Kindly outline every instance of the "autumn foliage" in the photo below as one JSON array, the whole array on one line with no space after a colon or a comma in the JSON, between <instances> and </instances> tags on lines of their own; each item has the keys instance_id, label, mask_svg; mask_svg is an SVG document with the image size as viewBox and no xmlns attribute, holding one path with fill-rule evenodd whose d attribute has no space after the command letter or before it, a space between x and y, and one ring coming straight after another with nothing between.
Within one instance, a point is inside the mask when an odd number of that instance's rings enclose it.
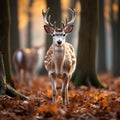
<instances>
[{"instance_id":1,"label":"autumn foliage","mask_svg":"<svg viewBox=\"0 0 120 120\"><path fill-rule=\"evenodd\" d=\"M27 96L30 99L27 101L23 101L18 98L13 98L6 96L0 96L0 120L34 120L45 119L54 120L52 119L61 120L65 120L69 119L72 120L81 119L85 120L106 119L120 119L120 78L114 78L110 75L109 74L105 75L101 75L99 76L102 81L103 84L106 85L107 89L102 89L90 88L83 86L76 88L70 82L69 91L69 99L70 103L66 106L62 104L61 89L61 81L56 82L58 83L57 89L58 91L57 96L57 100L55 104L51 103L52 98L52 94L51 85L49 80L48 77L37 77L34 81L32 86L28 87L26 83L24 85L20 86L18 81L16 77L14 79L16 85L19 91Z\"/></svg>"}]
</instances>

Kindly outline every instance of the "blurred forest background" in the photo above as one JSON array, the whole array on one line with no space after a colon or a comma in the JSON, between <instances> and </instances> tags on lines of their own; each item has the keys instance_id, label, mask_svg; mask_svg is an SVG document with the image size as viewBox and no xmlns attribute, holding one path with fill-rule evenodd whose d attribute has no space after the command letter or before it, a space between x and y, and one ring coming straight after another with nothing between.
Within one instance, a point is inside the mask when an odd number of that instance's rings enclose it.
<instances>
[{"instance_id":1,"label":"blurred forest background","mask_svg":"<svg viewBox=\"0 0 120 120\"><path fill-rule=\"evenodd\" d=\"M16 119L50 119L60 119L65 118L65 120L72 119L108 119L120 119L120 52L120 0L0 0L0 117L3 120L11 118ZM58 99L55 105L51 104L52 95L52 91L46 71L43 63L45 54L52 42L52 37L45 32L44 27L44 23L42 15L42 10L46 11L49 6L50 8L51 22L57 21L57 27L60 27L62 19L65 23L65 16L70 20L71 19L71 15L68 8L76 8L76 18L73 31L67 37L67 42L69 42L74 46L77 58L77 62L76 69L71 80L74 84L74 85L70 83L69 88L69 94L70 104L66 107L62 105L60 94L58 91ZM20 81L16 78L15 69L12 63L12 71L11 69L12 57L15 50L19 48L30 48L35 46L40 46L41 51L40 56L38 70L39 75L34 81L32 86L28 86L26 80L23 85L19 85ZM59 92L63 79L60 83L58 79L57 89ZM10 97L19 97L23 100L29 100L27 101L22 101L17 98L13 99ZM104 87L108 89L96 89L93 87L103 88ZM11 71L15 74L12 77ZM85 86L78 87L80 85L87 85ZM2 95L9 95L7 96L1 96ZM73 89L76 87L77 86L77 89Z\"/></svg>"},{"instance_id":2,"label":"blurred forest background","mask_svg":"<svg viewBox=\"0 0 120 120\"><path fill-rule=\"evenodd\" d=\"M64 21L66 16L67 17L71 17L69 13L68 8L75 8L76 10L76 19L73 32L67 37L67 41L73 44L74 47L77 55L77 53L79 36L80 23L81 17L80 18L81 12L81 5L79 0L10 0L11 16L11 46L11 55L13 55L14 51L18 48L24 48L28 47L29 48L35 46L41 46L41 55L39 70L42 75L44 71L43 61L43 57L45 53L46 49L52 42L52 38L45 33L43 25L44 25L43 19L42 16L42 10L46 10L49 6L51 8L49 14L51 14L51 21L57 21L57 25L59 28L62 20ZM98 38L97 47L97 55L96 62L97 72L100 73L106 73L110 72L111 73L115 76L119 76L120 74L120 54L119 56L120 48L120 1L118 0L99 0L98 5L99 9L98 16L99 23L98 21L98 29L97 40Z\"/></svg>"}]
</instances>

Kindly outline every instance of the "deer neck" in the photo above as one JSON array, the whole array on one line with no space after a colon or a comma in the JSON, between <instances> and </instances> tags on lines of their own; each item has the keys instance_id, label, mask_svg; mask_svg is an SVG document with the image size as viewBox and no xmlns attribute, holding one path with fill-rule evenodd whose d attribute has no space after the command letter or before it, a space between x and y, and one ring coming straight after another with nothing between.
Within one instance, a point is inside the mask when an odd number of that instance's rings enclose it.
<instances>
[{"instance_id":1,"label":"deer neck","mask_svg":"<svg viewBox=\"0 0 120 120\"><path fill-rule=\"evenodd\" d=\"M61 75L62 73L64 60L65 52L65 45L64 45L60 47L59 47L55 45L54 48L54 54L55 68L56 74Z\"/></svg>"}]
</instances>

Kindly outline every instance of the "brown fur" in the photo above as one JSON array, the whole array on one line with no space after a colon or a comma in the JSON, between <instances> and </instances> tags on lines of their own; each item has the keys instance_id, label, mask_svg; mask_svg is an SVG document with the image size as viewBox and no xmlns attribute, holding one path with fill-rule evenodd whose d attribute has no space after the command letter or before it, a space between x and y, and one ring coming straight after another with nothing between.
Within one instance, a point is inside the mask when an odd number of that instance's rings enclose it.
<instances>
[{"instance_id":1,"label":"brown fur","mask_svg":"<svg viewBox=\"0 0 120 120\"><path fill-rule=\"evenodd\" d=\"M19 49L14 52L13 59L13 63L19 78L20 79L22 80L20 80L22 83L24 78L22 77L26 77L25 74L25 73L29 73L29 75L31 78L29 79L32 79L34 73L38 60L38 55L37 50L33 48L29 49L30 48L26 48L22 49ZM17 56L18 52L21 52L22 53L22 57L20 62L17 57ZM20 72L23 71L23 73Z\"/></svg>"},{"instance_id":2,"label":"brown fur","mask_svg":"<svg viewBox=\"0 0 120 120\"><path fill-rule=\"evenodd\" d=\"M71 75L72 75L73 71L74 72L76 64L76 58L74 53L74 49L70 43L65 42L65 55L63 67L62 69ZM45 63L45 67L49 72L50 70L51 69L55 69L55 61L53 53L54 52L54 48L53 43L47 52L46 57L45 55L44 65Z\"/></svg>"}]
</instances>

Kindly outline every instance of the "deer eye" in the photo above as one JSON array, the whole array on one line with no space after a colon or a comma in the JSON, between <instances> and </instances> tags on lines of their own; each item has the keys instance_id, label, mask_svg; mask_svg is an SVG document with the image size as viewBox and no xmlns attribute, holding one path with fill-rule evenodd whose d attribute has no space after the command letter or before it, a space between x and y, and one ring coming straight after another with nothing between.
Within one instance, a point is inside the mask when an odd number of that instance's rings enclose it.
<instances>
[{"instance_id":1,"label":"deer eye","mask_svg":"<svg viewBox=\"0 0 120 120\"><path fill-rule=\"evenodd\" d=\"M51 35L54 37L55 35L56 34Z\"/></svg>"},{"instance_id":2,"label":"deer eye","mask_svg":"<svg viewBox=\"0 0 120 120\"><path fill-rule=\"evenodd\" d=\"M62 35L65 36L65 34Z\"/></svg>"}]
</instances>

